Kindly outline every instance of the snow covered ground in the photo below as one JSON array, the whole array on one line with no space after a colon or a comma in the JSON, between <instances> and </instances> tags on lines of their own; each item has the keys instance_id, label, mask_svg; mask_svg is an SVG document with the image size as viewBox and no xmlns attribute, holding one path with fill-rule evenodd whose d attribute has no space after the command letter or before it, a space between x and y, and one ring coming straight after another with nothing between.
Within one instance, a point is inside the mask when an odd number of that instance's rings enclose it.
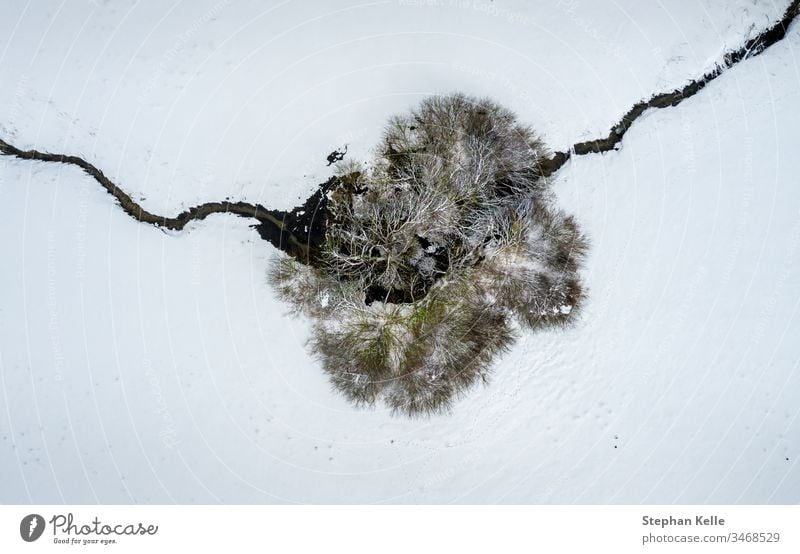
<instances>
[{"instance_id":1,"label":"snow covered ground","mask_svg":"<svg viewBox=\"0 0 800 554\"><path fill-rule=\"evenodd\" d=\"M554 187L564 208L575 213L594 243L584 276L591 296L575 329L526 336L497 364L492 382L456 404L453 414L420 420L399 419L379 410L356 410L334 393L304 347L308 323L288 316L265 282L266 262L276 252L240 219L217 215L177 235L135 222L92 180L72 167L0 159L0 502L216 502L715 502L800 502L800 189L800 26L795 25L782 43L732 69L679 107L649 113L629 131L619 152L573 159L555 178ZM233 197L285 209L329 175L326 153L347 142L350 155L366 156L389 115L413 105L425 94L455 90L491 96L515 109L557 148L604 133L638 99L684 84L783 13L784 2L707 0L671 6L628 0L605 4L565 0L534 6L527 2L438 1L278 3L221 1L212 3L5 3L0 24L0 136L17 145L80 155L99 166L151 211L171 214L200 201Z\"/></svg>"},{"instance_id":2,"label":"snow covered ground","mask_svg":"<svg viewBox=\"0 0 800 554\"><path fill-rule=\"evenodd\" d=\"M672 7L627 0L613 4L575 0L549 2L469 0L304 1L218 0L156 2L98 2L5 2L0 23L0 83L0 131L21 146L77 153L99 166L151 211L173 215L189 205L228 196L287 209L331 174L325 156L336 148L349 143L351 156L364 157L375 144L387 117L415 105L423 95L456 91L492 97L510 107L542 132L554 148L565 148L579 140L602 134L636 101L662 89L672 89L712 67L725 52L778 19L786 7L783 0L705 0Z\"/></svg>"}]
</instances>

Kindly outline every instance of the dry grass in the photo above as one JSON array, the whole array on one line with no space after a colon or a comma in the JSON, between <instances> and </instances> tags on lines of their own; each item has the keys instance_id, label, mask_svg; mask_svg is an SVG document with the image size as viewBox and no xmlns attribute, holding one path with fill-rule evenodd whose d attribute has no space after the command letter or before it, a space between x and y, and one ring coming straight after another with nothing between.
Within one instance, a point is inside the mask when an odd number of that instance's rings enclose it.
<instances>
[{"instance_id":1,"label":"dry grass","mask_svg":"<svg viewBox=\"0 0 800 554\"><path fill-rule=\"evenodd\" d=\"M332 193L326 239L319 265L313 268L286 257L276 259L268 277L282 298L315 321L311 346L336 388L357 405L371 405L380 400L396 412L412 415L442 412L475 383L486 379L494 359L515 341L514 324L529 329L567 324L574 316L584 295L577 275L588 245L573 219L553 207L547 181L538 169L548 154L533 130L517 122L514 114L490 101L457 94L425 99L416 111L391 119L372 164L364 170L355 165L345 166L342 185Z\"/></svg>"}]
</instances>

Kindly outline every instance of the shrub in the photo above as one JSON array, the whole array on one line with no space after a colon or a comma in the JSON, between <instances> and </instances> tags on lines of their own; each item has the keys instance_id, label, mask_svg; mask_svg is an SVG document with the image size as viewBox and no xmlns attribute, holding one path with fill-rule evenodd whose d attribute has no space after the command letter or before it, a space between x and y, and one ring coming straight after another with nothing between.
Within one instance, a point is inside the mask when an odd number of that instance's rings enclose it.
<instances>
[{"instance_id":1,"label":"shrub","mask_svg":"<svg viewBox=\"0 0 800 554\"><path fill-rule=\"evenodd\" d=\"M543 144L529 127L519 124L512 113L489 100L477 100L460 94L427 98L412 113L391 119L372 163L364 169L356 164L346 165L329 200L325 244L313 267L284 256L274 260L268 278L282 297L315 322L310 347L319 358L335 387L357 405L370 405L381 399L394 411L411 415L444 411L476 381L487 378L493 359L512 345L518 326L529 329L566 324L574 317L583 295L577 274L588 245L572 217L554 208L548 185L539 168L548 156Z\"/></svg>"}]
</instances>

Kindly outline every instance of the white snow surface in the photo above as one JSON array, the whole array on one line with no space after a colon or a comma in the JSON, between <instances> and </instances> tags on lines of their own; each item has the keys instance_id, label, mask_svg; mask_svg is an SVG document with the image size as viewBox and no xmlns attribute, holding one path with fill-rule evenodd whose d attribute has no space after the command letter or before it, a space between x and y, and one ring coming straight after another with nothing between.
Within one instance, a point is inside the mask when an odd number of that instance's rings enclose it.
<instances>
[{"instance_id":1,"label":"white snow surface","mask_svg":"<svg viewBox=\"0 0 800 554\"><path fill-rule=\"evenodd\" d=\"M606 134L634 102L655 92L676 88L720 62L723 54L782 15L786 2L755 0L708 0L671 3L631 0L613 2L497 0L291 1L238 0L45 2L5 2L0 12L0 83L0 131L23 147L78 154L95 163L150 210L171 216L191 205L228 196L286 209L332 174L325 156L348 143L348 158L365 160L378 140L387 117L412 107L425 95L455 91L490 96L515 110L559 150L579 140Z\"/></svg>"},{"instance_id":2,"label":"white snow surface","mask_svg":"<svg viewBox=\"0 0 800 554\"><path fill-rule=\"evenodd\" d=\"M490 384L476 387L446 415L422 419L395 418L381 409L355 409L334 392L305 347L309 321L291 317L265 282L266 265L276 251L240 218L216 215L179 233L167 233L129 218L97 183L74 167L0 159L0 503L310 503L800 503L800 155L800 26L794 25L784 41L735 67L678 107L650 112L631 128L618 152L576 158L556 175L553 186L562 206L575 215L593 243L583 276L590 295L573 329L527 334L496 364ZM412 106L425 94L458 90L492 97L514 109L557 149L605 132L637 100L684 84L782 14L786 3L710 0L695 2L424 2L222 2L5 3L0 10L0 136L18 145L85 156L153 211L170 214L201 201L233 197L288 208L329 175L326 153L347 142L349 156L367 156L387 116Z\"/></svg>"}]
</instances>

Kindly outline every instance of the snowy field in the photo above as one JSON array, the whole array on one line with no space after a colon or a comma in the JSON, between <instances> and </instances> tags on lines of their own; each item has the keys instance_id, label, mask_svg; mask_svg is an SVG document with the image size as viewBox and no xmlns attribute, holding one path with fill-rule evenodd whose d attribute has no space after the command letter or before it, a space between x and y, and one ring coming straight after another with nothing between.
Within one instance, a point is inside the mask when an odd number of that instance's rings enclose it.
<instances>
[{"instance_id":1,"label":"snowy field","mask_svg":"<svg viewBox=\"0 0 800 554\"><path fill-rule=\"evenodd\" d=\"M309 322L289 316L265 281L267 262L277 252L240 218L216 215L175 235L135 222L93 180L73 167L0 159L0 503L450 503L798 503L800 493L800 25L795 24L781 43L735 67L678 107L650 112L632 126L618 152L574 158L553 179L560 204L575 215L593 242L584 276L590 297L573 329L525 335L496 365L492 381L456 404L451 414L415 420L352 407L331 389L321 369L305 350ZM491 97L512 108L556 149L604 134L636 101L692 80L781 16L787 3L768 0L542 2L461 0L361 2L27 2L12 0L0 6L0 137L20 147L81 155L102 169L146 208L169 216L201 201L229 198L288 209L331 174L325 155L347 143L348 158L368 156L388 116L412 107L425 95L456 90Z\"/></svg>"}]
</instances>

